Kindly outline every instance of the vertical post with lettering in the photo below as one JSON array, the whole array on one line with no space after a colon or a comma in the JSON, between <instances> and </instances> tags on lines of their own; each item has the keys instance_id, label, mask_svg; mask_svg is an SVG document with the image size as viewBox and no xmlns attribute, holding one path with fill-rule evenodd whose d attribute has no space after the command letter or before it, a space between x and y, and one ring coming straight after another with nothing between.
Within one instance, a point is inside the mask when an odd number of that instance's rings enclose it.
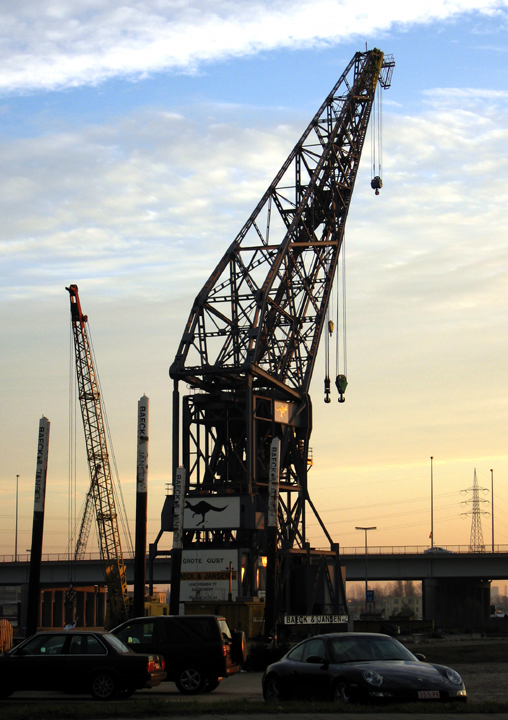
<instances>
[{"instance_id":1,"label":"vertical post with lettering","mask_svg":"<svg viewBox=\"0 0 508 720\"><path fill-rule=\"evenodd\" d=\"M144 394L138 402L137 445L136 517L135 552L133 613L134 617L144 616L145 589L146 575L147 499L148 465L149 434L149 399Z\"/></svg>"},{"instance_id":2,"label":"vertical post with lettering","mask_svg":"<svg viewBox=\"0 0 508 720\"><path fill-rule=\"evenodd\" d=\"M184 503L186 471L184 467L177 467L173 485L174 499L173 540L171 578L170 614L175 615L179 615L180 587L180 582L182 558L183 540L183 525Z\"/></svg>"},{"instance_id":3,"label":"vertical post with lettering","mask_svg":"<svg viewBox=\"0 0 508 720\"><path fill-rule=\"evenodd\" d=\"M280 438L273 438L270 449L270 460L268 494L267 542L267 564L265 618L265 635L276 641L277 607L277 600L276 587L278 554L277 553L277 539L278 517L280 460Z\"/></svg>"},{"instance_id":4,"label":"vertical post with lettering","mask_svg":"<svg viewBox=\"0 0 508 720\"><path fill-rule=\"evenodd\" d=\"M46 418L42 417L39 424L36 473L35 480L34 507L30 564L26 631L27 637L37 632L40 601L40 572L42 556L43 534L46 488L50 425L50 423Z\"/></svg>"}]
</instances>

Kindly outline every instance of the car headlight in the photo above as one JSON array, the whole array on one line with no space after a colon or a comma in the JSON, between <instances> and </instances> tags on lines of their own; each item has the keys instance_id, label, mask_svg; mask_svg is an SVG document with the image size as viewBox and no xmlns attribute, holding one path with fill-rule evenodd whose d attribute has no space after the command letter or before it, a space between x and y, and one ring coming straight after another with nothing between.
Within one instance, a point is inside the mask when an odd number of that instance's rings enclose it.
<instances>
[{"instance_id":1,"label":"car headlight","mask_svg":"<svg viewBox=\"0 0 508 720\"><path fill-rule=\"evenodd\" d=\"M446 668L444 673L446 678L450 681L455 684L460 685L462 684L462 679L458 672L452 669L448 668Z\"/></svg>"},{"instance_id":2,"label":"car headlight","mask_svg":"<svg viewBox=\"0 0 508 720\"><path fill-rule=\"evenodd\" d=\"M365 670L363 673L363 677L368 684L378 687L383 684L383 680L382 676L375 671L371 670Z\"/></svg>"}]
</instances>

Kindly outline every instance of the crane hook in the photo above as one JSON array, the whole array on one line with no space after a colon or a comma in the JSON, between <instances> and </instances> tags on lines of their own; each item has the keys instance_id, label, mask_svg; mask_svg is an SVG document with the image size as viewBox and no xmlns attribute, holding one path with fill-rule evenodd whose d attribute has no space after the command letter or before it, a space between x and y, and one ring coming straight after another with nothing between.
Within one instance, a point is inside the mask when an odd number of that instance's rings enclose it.
<instances>
[{"instance_id":1,"label":"crane hook","mask_svg":"<svg viewBox=\"0 0 508 720\"><path fill-rule=\"evenodd\" d=\"M382 180L380 176L375 176L371 181L371 186L375 191L375 195L379 195L379 191L383 186Z\"/></svg>"},{"instance_id":2,"label":"crane hook","mask_svg":"<svg viewBox=\"0 0 508 720\"><path fill-rule=\"evenodd\" d=\"M338 375L336 379L336 385L339 395L338 402L341 403L345 402L344 394L347 386L347 379L345 375Z\"/></svg>"}]
</instances>

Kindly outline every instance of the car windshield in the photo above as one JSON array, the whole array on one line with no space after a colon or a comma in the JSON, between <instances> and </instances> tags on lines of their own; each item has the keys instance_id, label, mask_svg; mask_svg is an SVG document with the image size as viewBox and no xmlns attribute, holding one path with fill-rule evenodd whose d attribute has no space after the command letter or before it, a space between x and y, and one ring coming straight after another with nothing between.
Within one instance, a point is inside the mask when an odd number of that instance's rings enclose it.
<instances>
[{"instance_id":1,"label":"car windshield","mask_svg":"<svg viewBox=\"0 0 508 720\"><path fill-rule=\"evenodd\" d=\"M342 638L333 638L329 646L333 659L332 661L338 663L368 661L405 660L416 660L415 656L401 644L397 641L387 637L379 637L365 636L353 637L350 636Z\"/></svg>"}]
</instances>

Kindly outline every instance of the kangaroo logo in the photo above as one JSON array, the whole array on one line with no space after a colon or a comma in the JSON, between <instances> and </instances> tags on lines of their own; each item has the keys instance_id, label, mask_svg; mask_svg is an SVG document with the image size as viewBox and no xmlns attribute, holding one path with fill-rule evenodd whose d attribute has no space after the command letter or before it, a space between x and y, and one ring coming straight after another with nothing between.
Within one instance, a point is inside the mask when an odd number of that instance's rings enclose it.
<instances>
[{"instance_id":1,"label":"kangaroo logo","mask_svg":"<svg viewBox=\"0 0 508 720\"><path fill-rule=\"evenodd\" d=\"M193 505L188 501L185 501L185 509L190 509L193 513L192 518L196 517L196 515L201 515L202 517L201 521L196 524L198 525L203 525L205 521L205 517L208 512L212 511L217 512L221 512L225 510L228 506L228 505L220 508L216 507L205 501L201 499L197 504Z\"/></svg>"}]
</instances>

